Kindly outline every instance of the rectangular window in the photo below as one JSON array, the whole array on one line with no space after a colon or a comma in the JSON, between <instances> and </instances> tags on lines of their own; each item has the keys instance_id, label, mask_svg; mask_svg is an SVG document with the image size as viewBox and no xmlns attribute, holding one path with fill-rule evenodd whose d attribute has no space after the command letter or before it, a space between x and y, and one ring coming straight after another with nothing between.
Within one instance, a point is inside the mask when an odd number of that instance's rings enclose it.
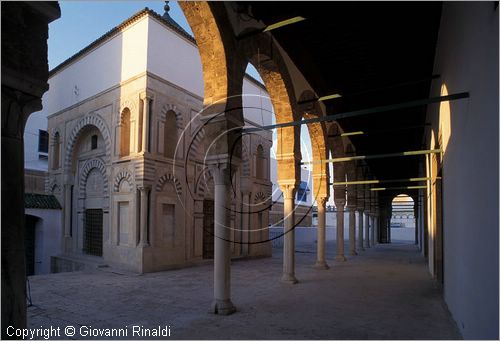
<instances>
[{"instance_id":1,"label":"rectangular window","mask_svg":"<svg viewBox=\"0 0 500 341\"><path fill-rule=\"evenodd\" d=\"M92 135L91 138L91 148L92 150L97 149L98 145L98 136L96 135Z\"/></svg>"},{"instance_id":2,"label":"rectangular window","mask_svg":"<svg viewBox=\"0 0 500 341\"><path fill-rule=\"evenodd\" d=\"M39 137L38 148L38 152L47 153L48 153L48 140L49 140L47 131L43 130L39 130Z\"/></svg>"}]
</instances>

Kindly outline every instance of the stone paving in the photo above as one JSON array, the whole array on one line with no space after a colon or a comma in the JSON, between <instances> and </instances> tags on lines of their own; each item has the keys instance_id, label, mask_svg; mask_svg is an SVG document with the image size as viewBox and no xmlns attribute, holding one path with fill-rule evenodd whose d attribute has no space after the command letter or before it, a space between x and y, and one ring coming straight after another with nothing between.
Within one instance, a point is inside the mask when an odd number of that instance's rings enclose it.
<instances>
[{"instance_id":1,"label":"stone paving","mask_svg":"<svg viewBox=\"0 0 500 341\"><path fill-rule=\"evenodd\" d=\"M85 326L82 330L109 328L122 328L128 332L116 339L154 339L155 337L133 337L132 325L150 328L170 326L170 339L459 339L460 335L447 309L437 285L427 272L424 261L413 244L381 244L351 257L344 263L333 263L335 244L331 242L326 244L330 270L313 269L315 258L315 245L298 245L296 255L296 273L299 283L294 285L279 282L282 265L281 249L275 249L272 258L232 261L232 299L238 310L234 315L220 316L209 313L213 287L213 267L211 262L189 268L141 275L126 273L109 268L90 272L76 272L30 277L32 306L28 308L29 328L61 326L61 338L65 338L63 330L68 326L76 327L76 335L70 338L89 338L79 335L80 327ZM107 339L97 335L94 339Z\"/></svg>"}]
</instances>

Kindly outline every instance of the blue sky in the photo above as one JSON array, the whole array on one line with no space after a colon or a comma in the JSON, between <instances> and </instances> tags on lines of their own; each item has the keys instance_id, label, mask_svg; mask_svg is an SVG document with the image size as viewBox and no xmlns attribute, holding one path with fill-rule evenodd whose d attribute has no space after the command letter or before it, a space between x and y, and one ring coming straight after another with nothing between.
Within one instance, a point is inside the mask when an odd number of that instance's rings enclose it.
<instances>
[{"instance_id":1,"label":"blue sky","mask_svg":"<svg viewBox=\"0 0 500 341\"><path fill-rule=\"evenodd\" d=\"M61 18L49 24L48 55L49 69L52 69L70 57L137 12L147 7L162 15L164 11L165 1L74 1L64 0L59 2L61 9ZM190 34L193 34L177 2L169 1L170 10L169 15ZM301 133L301 144L302 156L303 160L313 159L310 155L310 141L307 129L303 127ZM250 65L246 72L262 82L256 70Z\"/></svg>"}]
</instances>

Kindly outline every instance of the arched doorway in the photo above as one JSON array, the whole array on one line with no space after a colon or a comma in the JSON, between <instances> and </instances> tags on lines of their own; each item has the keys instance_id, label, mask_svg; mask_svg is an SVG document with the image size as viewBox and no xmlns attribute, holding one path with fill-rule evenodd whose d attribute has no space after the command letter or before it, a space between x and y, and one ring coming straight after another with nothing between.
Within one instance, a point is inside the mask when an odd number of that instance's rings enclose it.
<instances>
[{"instance_id":1,"label":"arched doorway","mask_svg":"<svg viewBox=\"0 0 500 341\"><path fill-rule=\"evenodd\" d=\"M390 234L391 238L391 242L397 243L414 244L415 242L415 231L414 200L409 196L405 194L400 194L393 198L391 205Z\"/></svg>"}]
</instances>

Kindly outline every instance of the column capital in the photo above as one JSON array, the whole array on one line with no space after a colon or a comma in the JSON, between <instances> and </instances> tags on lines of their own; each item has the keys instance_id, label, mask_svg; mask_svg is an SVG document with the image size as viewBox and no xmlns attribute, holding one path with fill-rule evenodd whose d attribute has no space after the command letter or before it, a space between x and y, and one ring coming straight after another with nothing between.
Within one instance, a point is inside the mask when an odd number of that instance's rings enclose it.
<instances>
[{"instance_id":1,"label":"column capital","mask_svg":"<svg viewBox=\"0 0 500 341\"><path fill-rule=\"evenodd\" d=\"M362 214L364 212L364 208L362 208L358 207L357 210L359 212Z\"/></svg>"},{"instance_id":2,"label":"column capital","mask_svg":"<svg viewBox=\"0 0 500 341\"><path fill-rule=\"evenodd\" d=\"M145 100L146 98L151 100L154 99L154 94L151 90L147 89L146 90L141 92L139 95L139 96L141 100Z\"/></svg>"},{"instance_id":3,"label":"column capital","mask_svg":"<svg viewBox=\"0 0 500 341\"><path fill-rule=\"evenodd\" d=\"M335 199L334 202L337 209L338 211L341 207L342 209L343 211L344 209L344 207L346 203L346 200L344 199Z\"/></svg>"},{"instance_id":4,"label":"column capital","mask_svg":"<svg viewBox=\"0 0 500 341\"><path fill-rule=\"evenodd\" d=\"M136 186L138 190L142 192L146 192L150 191L152 187L151 185L141 184Z\"/></svg>"},{"instance_id":5,"label":"column capital","mask_svg":"<svg viewBox=\"0 0 500 341\"><path fill-rule=\"evenodd\" d=\"M279 187L283 194L284 199L291 199L295 198L295 194L298 187L298 185L294 183L283 183L278 181L278 183Z\"/></svg>"},{"instance_id":6,"label":"column capital","mask_svg":"<svg viewBox=\"0 0 500 341\"><path fill-rule=\"evenodd\" d=\"M316 200L318 207L320 206L324 208L325 206L326 208L326 204L328 200L328 197L319 197L321 198L317 198Z\"/></svg>"}]
</instances>

